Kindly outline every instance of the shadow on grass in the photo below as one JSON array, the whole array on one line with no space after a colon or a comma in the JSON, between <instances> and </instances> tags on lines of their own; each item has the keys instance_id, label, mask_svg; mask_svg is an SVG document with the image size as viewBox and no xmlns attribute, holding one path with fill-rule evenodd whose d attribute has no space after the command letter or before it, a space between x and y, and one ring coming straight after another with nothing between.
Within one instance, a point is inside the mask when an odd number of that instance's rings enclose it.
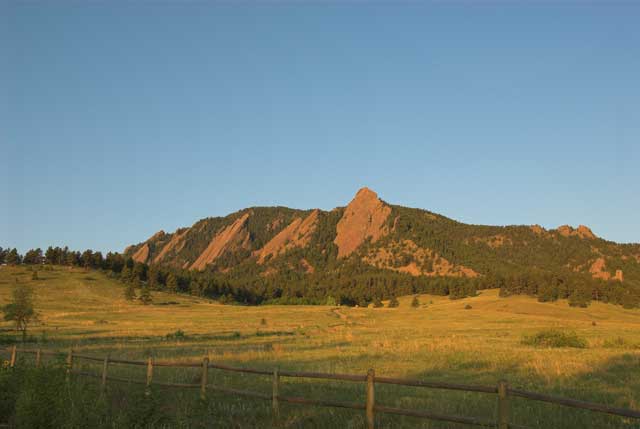
<instances>
[{"instance_id":1,"label":"shadow on grass","mask_svg":"<svg viewBox=\"0 0 640 429\"><path fill-rule=\"evenodd\" d=\"M634 408L640 401L640 354L630 352L615 356L586 373L551 380L533 375L531 371L516 364L509 364L496 369L489 361L479 360L471 362L453 358L448 366L405 376L413 379L471 384L496 385L499 380L507 379L511 387L625 408ZM365 428L364 411L326 408L281 403L281 418L274 424L269 401L210 392L204 402L198 400L198 390L174 390L153 387L153 414L168 427L273 428ZM376 384L376 404L458 416L476 417L491 421L495 420L497 398L495 394ZM640 428L640 421L513 397L510 404L512 423L533 428ZM280 395L358 403L365 403L365 382L334 381L281 377ZM272 380L270 376L237 373L209 369L209 384L270 394ZM340 362L342 357L337 353L324 359L275 361L253 360L219 362L234 366L272 370L277 365L282 370L326 371L331 362ZM115 382L109 384L109 396L114 413L129 413L128 407L135 407L143 396L144 386ZM459 428L468 427L459 424L388 415L377 413L377 428ZM159 368L153 373L156 381L198 384L201 376L199 368ZM114 365L110 370L110 375L144 381L145 368ZM368 356L363 356L347 365L361 370L334 371L366 374L367 364L375 360ZM99 374L100 364L78 364L79 368ZM98 379L85 379L86 389L97 389ZM176 344L174 350L161 349L162 353L180 350Z\"/></svg>"}]
</instances>

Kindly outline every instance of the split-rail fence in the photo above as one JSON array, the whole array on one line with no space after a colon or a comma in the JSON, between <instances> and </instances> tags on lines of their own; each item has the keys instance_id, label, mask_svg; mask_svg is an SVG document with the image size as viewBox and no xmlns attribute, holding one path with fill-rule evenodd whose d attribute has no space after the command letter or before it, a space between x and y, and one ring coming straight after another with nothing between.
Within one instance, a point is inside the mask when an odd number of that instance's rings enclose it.
<instances>
[{"instance_id":1,"label":"split-rail fence","mask_svg":"<svg viewBox=\"0 0 640 429\"><path fill-rule=\"evenodd\" d=\"M145 385L147 394L151 394L151 386L174 388L198 389L203 400L207 398L207 391L215 391L227 394L250 397L270 401L275 419L279 417L279 402L329 407L364 410L368 429L375 428L375 414L380 413L400 415L468 425L501 429L526 429L526 426L516 425L510 421L510 397L516 397L556 404L573 408L582 409L640 420L640 411L613 407L606 405L527 391L510 387L506 381L501 381L495 386L458 384L442 382L376 376L373 369L362 375L283 371L278 369L270 370L235 367L213 363L205 356L201 362L183 362L179 363L159 362L150 357L145 361L134 361L77 354L70 348L66 353L39 349L19 349L15 346L4 350L10 352L9 367L15 367L18 353L35 354L35 367L41 366L43 355L66 355L67 380L73 375L96 378L100 380L101 391L105 393L107 381L131 383ZM497 422L471 417L447 415L421 410L409 410L376 404L375 399L375 384L387 384L484 393L497 395ZM286 396L280 394L280 385L282 377L322 379L366 383L366 401L357 403ZM221 387L208 383L208 372L210 368L227 371L270 376L272 380L272 394ZM201 368L200 383L194 384L158 382L153 377L155 367ZM146 367L146 380L134 380L107 375L110 364L120 364ZM102 372L98 374L76 370L72 367L75 359L91 361L102 363Z\"/></svg>"}]
</instances>

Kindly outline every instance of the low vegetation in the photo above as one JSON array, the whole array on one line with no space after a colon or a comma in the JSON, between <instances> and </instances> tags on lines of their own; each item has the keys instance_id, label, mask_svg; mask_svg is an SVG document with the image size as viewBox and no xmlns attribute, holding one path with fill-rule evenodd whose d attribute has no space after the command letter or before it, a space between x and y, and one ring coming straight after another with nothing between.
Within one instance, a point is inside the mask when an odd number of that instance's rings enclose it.
<instances>
[{"instance_id":1,"label":"low vegetation","mask_svg":"<svg viewBox=\"0 0 640 429\"><path fill-rule=\"evenodd\" d=\"M563 347L576 348L586 348L588 344L587 340L576 333L572 331L565 331L558 329L548 329L536 333L532 335L528 335L524 337L522 343L526 345L537 347L552 347L559 348Z\"/></svg>"},{"instance_id":2,"label":"low vegetation","mask_svg":"<svg viewBox=\"0 0 640 429\"><path fill-rule=\"evenodd\" d=\"M430 304L417 312L411 305L414 295L397 297L397 308L382 307L308 306L229 306L204 298L153 291L150 305L124 299L124 284L99 271L62 267L39 270L39 280L31 280L31 272L20 267L0 267L0 306L10 303L15 282L32 287L39 321L30 327L24 347L66 351L70 347L83 354L137 360L154 359L171 362L200 361L204 355L215 363L256 368L361 374L374 367L377 375L493 385L506 378L513 387L634 409L640 401L640 351L632 346L640 343L640 311L596 302L587 308L571 307L564 300L545 304L526 296L499 297L498 290L483 290L476 296L453 301L444 296L417 294L419 302ZM212 393L205 404L199 402L197 392L156 389L150 398L144 396L144 386L110 382L106 398L100 399L97 379L75 378L70 392L60 388L60 375L52 374L60 360L45 357L43 373L26 376L17 384L7 370L0 376L1 422L66 420L76 427L127 427L151 425L174 427L273 427L269 402ZM385 386L376 389L376 400L385 405L493 419L496 398L492 395ZM534 427L635 428L633 421L529 401L513 400L514 423ZM305 407L291 404L283 405L281 427L302 428L363 427L365 417L358 411ZM283 378L282 389L287 395L349 401L363 401L362 384ZM269 377L211 371L210 381L225 387L271 392ZM522 345L522 338L550 330L573 332L588 343L585 348ZM458 428L462 427L404 417L380 416L380 427ZM159 368L153 377L165 382L198 383L198 370ZM9 320L0 325L0 345L20 343L23 337ZM52 382L43 392L54 391L44 417L30 410L38 404L37 384ZM144 367L111 366L112 376L144 380ZM78 369L98 374L102 364L77 361ZM19 367L33 366L33 355L20 355ZM7 352L0 352L1 359L8 359ZM474 311L461 310L469 304ZM8 399L17 405L6 406Z\"/></svg>"}]
</instances>

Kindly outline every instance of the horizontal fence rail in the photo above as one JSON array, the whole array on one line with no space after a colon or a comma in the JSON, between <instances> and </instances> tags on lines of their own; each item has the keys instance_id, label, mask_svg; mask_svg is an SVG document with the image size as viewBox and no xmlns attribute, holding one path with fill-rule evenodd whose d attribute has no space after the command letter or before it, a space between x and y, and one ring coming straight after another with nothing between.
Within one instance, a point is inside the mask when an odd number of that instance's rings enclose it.
<instances>
[{"instance_id":1,"label":"horizontal fence rail","mask_svg":"<svg viewBox=\"0 0 640 429\"><path fill-rule=\"evenodd\" d=\"M205 399L207 391L211 391L272 401L274 417L279 417L279 402L296 404L359 410L364 410L366 414L367 428L373 429L375 424L375 413L407 416L468 425L504 429L525 429L527 428L510 422L509 403L511 397L517 397L629 418L640 419L640 411L613 407L602 404L588 402L511 388L505 381L499 382L497 386L472 385L387 377L376 377L373 369L369 370L366 375L336 374L311 372L268 370L236 367L213 363L206 357L200 362L157 362L150 358L145 361L136 361L76 354L71 348L66 352L37 349L19 349L15 346L8 349L0 349L10 352L9 367L15 367L18 353L34 354L36 367L41 365L41 356L66 356L67 381L73 375L100 379L103 394L108 381L137 384L146 386L146 394L151 395L150 387L200 389L200 398ZM497 421L488 421L472 417L446 415L422 410L411 410L380 405L375 403L375 384L384 384L496 394L498 403ZM347 381L367 384L365 403L355 403L285 396L280 394L280 381L281 377ZM225 371L272 376L272 393L268 394L218 386L208 383L208 372L209 368ZM201 370L200 384L193 384L160 382L153 380L154 367L197 368ZM132 365L146 367L146 380L136 380L108 375L109 364ZM74 359L78 359L102 363L102 373L98 374L73 369Z\"/></svg>"}]
</instances>

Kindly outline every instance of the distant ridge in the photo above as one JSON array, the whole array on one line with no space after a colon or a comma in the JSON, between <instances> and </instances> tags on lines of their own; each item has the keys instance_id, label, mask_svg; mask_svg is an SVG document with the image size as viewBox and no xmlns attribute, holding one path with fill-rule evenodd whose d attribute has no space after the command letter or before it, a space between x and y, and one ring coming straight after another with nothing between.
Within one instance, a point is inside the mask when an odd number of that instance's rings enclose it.
<instances>
[{"instance_id":1,"label":"distant ridge","mask_svg":"<svg viewBox=\"0 0 640 429\"><path fill-rule=\"evenodd\" d=\"M521 226L494 226L468 225L425 210L392 205L381 200L375 192L366 187L359 190L348 205L331 211L290 209L285 207L255 207L242 210L224 217L207 218L172 233L158 232L144 242L127 247L124 254L137 262L189 270L228 273L239 272L261 278L292 271L301 275L335 270L344 265L366 267L405 273L415 276L472 278L534 269L546 272L582 273L596 279L615 282L640 281L640 244L619 244L598 238L587 226L581 225L576 228L566 225L548 231L539 225Z\"/></svg>"}]
</instances>

